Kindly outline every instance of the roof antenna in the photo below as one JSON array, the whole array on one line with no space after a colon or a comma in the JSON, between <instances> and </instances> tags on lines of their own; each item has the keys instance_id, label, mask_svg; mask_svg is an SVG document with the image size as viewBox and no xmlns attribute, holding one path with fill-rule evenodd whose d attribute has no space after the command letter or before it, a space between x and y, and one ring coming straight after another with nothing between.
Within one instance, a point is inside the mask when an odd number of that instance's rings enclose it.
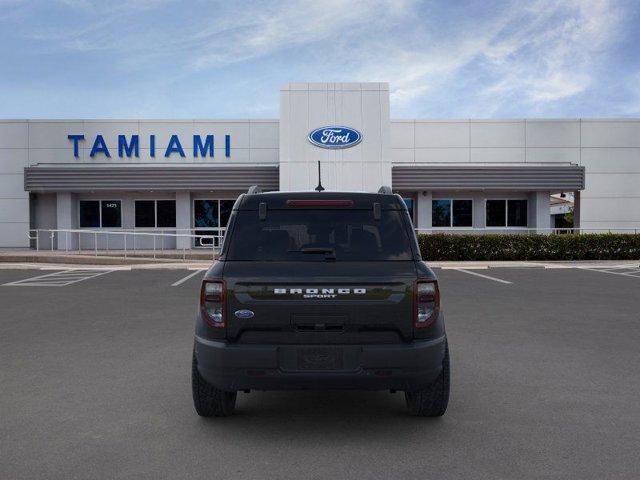
<instances>
[{"instance_id":1,"label":"roof antenna","mask_svg":"<svg viewBox=\"0 0 640 480\"><path fill-rule=\"evenodd\" d=\"M321 183L321 170L320 161L318 161L318 178L319 182L317 187L315 189L316 191L321 192L325 190Z\"/></svg>"}]
</instances>

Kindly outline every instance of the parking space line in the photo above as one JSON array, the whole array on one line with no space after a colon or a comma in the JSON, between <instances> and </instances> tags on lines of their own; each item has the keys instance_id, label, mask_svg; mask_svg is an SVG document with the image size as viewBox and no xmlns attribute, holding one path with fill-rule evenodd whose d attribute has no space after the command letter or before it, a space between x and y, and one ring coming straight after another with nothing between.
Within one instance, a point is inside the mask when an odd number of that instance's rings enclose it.
<instances>
[{"instance_id":1,"label":"parking space line","mask_svg":"<svg viewBox=\"0 0 640 480\"><path fill-rule=\"evenodd\" d=\"M604 265L602 266L584 266L585 270L586 269L590 268L603 271L618 271L631 270L635 270L639 267L636 265Z\"/></svg>"},{"instance_id":2,"label":"parking space line","mask_svg":"<svg viewBox=\"0 0 640 480\"><path fill-rule=\"evenodd\" d=\"M640 278L640 268L636 268L633 272L627 272L613 271L605 269L601 269L586 267L575 267L579 269L614 275L630 277L636 278Z\"/></svg>"},{"instance_id":3,"label":"parking space line","mask_svg":"<svg viewBox=\"0 0 640 480\"><path fill-rule=\"evenodd\" d=\"M72 281L67 281L66 285L68 285L82 281L87 280L101 276L112 272L112 270L106 270L108 271L97 272L93 272L82 277L77 278L70 280Z\"/></svg>"},{"instance_id":4,"label":"parking space line","mask_svg":"<svg viewBox=\"0 0 640 480\"><path fill-rule=\"evenodd\" d=\"M466 266L465 269L468 270L488 270L488 266ZM442 268L442 270L458 270L462 267L451 267L445 266L440 268Z\"/></svg>"},{"instance_id":5,"label":"parking space line","mask_svg":"<svg viewBox=\"0 0 640 480\"><path fill-rule=\"evenodd\" d=\"M20 280L4 284L4 286L9 286L24 283L35 281L46 278L51 277L60 273L62 272L58 271L52 273L40 275L39 276L31 277L27 279Z\"/></svg>"},{"instance_id":6,"label":"parking space line","mask_svg":"<svg viewBox=\"0 0 640 480\"><path fill-rule=\"evenodd\" d=\"M95 266L75 267L63 266L65 267L51 265L39 266L39 270L45 271L50 270L60 271L61 269L65 271L71 272L84 271L88 272L99 271L103 271L107 268L104 266ZM113 271L130 271L132 270L131 266L115 265L108 267L108 270Z\"/></svg>"},{"instance_id":7,"label":"parking space line","mask_svg":"<svg viewBox=\"0 0 640 480\"><path fill-rule=\"evenodd\" d=\"M461 268L455 268L452 270L456 270L465 273L483 278L497 282L505 284L512 284L513 282L508 281L482 274L476 272Z\"/></svg>"},{"instance_id":8,"label":"parking space line","mask_svg":"<svg viewBox=\"0 0 640 480\"><path fill-rule=\"evenodd\" d=\"M191 278L202 272L206 271L206 269L198 269L185 277L173 283L171 286L178 286L187 281Z\"/></svg>"},{"instance_id":9,"label":"parking space line","mask_svg":"<svg viewBox=\"0 0 640 480\"><path fill-rule=\"evenodd\" d=\"M613 273L635 273L639 271L640 270L636 267L619 267L615 268L611 268L601 269L603 271L607 271Z\"/></svg>"},{"instance_id":10,"label":"parking space line","mask_svg":"<svg viewBox=\"0 0 640 480\"><path fill-rule=\"evenodd\" d=\"M48 286L59 287L66 286L113 272L115 270L81 270L76 269L72 270L62 270L47 274L41 275L3 284L3 286Z\"/></svg>"}]
</instances>

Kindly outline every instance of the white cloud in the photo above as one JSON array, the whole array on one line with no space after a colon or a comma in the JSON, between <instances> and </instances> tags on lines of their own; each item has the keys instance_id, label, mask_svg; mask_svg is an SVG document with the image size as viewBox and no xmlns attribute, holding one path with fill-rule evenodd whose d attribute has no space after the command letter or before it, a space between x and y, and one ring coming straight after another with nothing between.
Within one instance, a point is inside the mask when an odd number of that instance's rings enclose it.
<instances>
[{"instance_id":1,"label":"white cloud","mask_svg":"<svg viewBox=\"0 0 640 480\"><path fill-rule=\"evenodd\" d=\"M289 3L269 3L257 13L255 9L234 16L231 22L234 28L222 29L218 26L221 22L216 22L212 27L199 31L193 38L204 50L211 49L212 53L206 53L194 56L191 63L194 68L199 69L258 58L288 48L313 44L323 41L331 42L326 45L318 47L317 55L321 56L344 55L350 53L345 50L341 52L331 47L357 32L365 35L377 26L386 25L404 17L405 13L416 2L405 0L325 0L321 2L308 0ZM332 60L340 61L340 58L326 58Z\"/></svg>"},{"instance_id":2,"label":"white cloud","mask_svg":"<svg viewBox=\"0 0 640 480\"><path fill-rule=\"evenodd\" d=\"M132 10L139 11L156 7L162 4L167 3L172 0L110 0L106 2L103 0L56 0L60 4L71 8L80 9L90 9L94 12L103 12L101 13L119 11L121 13Z\"/></svg>"},{"instance_id":3,"label":"white cloud","mask_svg":"<svg viewBox=\"0 0 640 480\"><path fill-rule=\"evenodd\" d=\"M24 34L28 38L41 41L45 49L52 50L58 48L74 52L91 52L110 51L122 54L123 62L142 66L160 56L174 56L185 66L198 71L264 57L292 47L305 47L322 41L329 42L324 53L319 46L315 54L321 56L325 53L327 62L339 60L330 56L338 53L330 47L350 38L356 41L366 40L371 33L404 18L417 0L300 0L292 2L219 2L187 7L178 4L171 7L189 23L170 25L164 20L154 21L153 13L160 15L165 12L157 7L172 1L168 0L109 1L87 0L57 0L62 7L84 14L90 13L89 17L69 28L52 25L27 30ZM25 12L25 22L29 15Z\"/></svg>"},{"instance_id":4,"label":"white cloud","mask_svg":"<svg viewBox=\"0 0 640 480\"><path fill-rule=\"evenodd\" d=\"M616 37L616 25L621 21L620 12L605 0L584 3L575 1L559 3L545 1L539 1L531 5L521 22L526 22L517 33L494 40L483 53L498 80L486 90L486 94L499 94L508 97L517 95L530 102L554 102L583 92L591 85L593 69L595 65L594 57Z\"/></svg>"},{"instance_id":5,"label":"white cloud","mask_svg":"<svg viewBox=\"0 0 640 480\"><path fill-rule=\"evenodd\" d=\"M640 117L640 90L637 85L640 85L640 71L637 71L624 78L623 84L627 86L626 91L627 97L620 107L620 113L626 116Z\"/></svg>"},{"instance_id":6,"label":"white cloud","mask_svg":"<svg viewBox=\"0 0 640 480\"><path fill-rule=\"evenodd\" d=\"M428 30L421 32L423 48L410 50L400 42L384 45L381 53L384 58L391 59L386 65L367 65L362 70L367 78L383 76L391 83L392 91L391 95L392 105L402 108L423 97L428 102L429 95L446 89L448 85L465 82L465 69L476 69L477 76L466 91L477 88L476 100L480 111L490 114L499 110L500 105L516 101L532 104L554 102L574 96L587 90L593 83L593 72L598 63L597 58L616 38L618 25L622 22L622 12L607 0L559 2L544 0L529 3L525 9L518 3L489 19L468 19L434 43Z\"/></svg>"},{"instance_id":7,"label":"white cloud","mask_svg":"<svg viewBox=\"0 0 640 480\"><path fill-rule=\"evenodd\" d=\"M90 0L59 0L62 10L78 15L70 29L46 22L36 27L29 24L36 7L25 1L23 36L40 41L40 48L48 52L90 53L94 55L108 55L110 69L118 73L148 72L162 63L171 66L152 81L177 84L185 78L223 73L243 62L246 77L237 80L254 85L264 77L281 78L267 70L281 68L289 81L321 80L332 81L390 81L392 106L395 111L429 112L429 105L445 99L456 102L456 90L465 96L464 102L456 103L457 115L490 116L515 103L527 106L531 110L575 97L595 87L595 71L616 37L625 14L614 0L533 0L525 3L517 0L503 8L493 11L450 4L444 13L433 4L409 0L318 0L204 3L157 8L171 0L108 1ZM268 61L280 54L277 66ZM255 112L270 110L264 103ZM167 12L175 12L174 17L167 18ZM291 53L290 61L281 57Z\"/></svg>"}]
</instances>

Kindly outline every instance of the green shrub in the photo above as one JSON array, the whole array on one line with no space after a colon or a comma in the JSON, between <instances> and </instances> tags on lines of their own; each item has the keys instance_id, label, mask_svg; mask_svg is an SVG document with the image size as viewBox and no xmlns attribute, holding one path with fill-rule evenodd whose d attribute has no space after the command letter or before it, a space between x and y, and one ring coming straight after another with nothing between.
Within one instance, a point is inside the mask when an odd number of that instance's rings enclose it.
<instances>
[{"instance_id":1,"label":"green shrub","mask_svg":"<svg viewBox=\"0 0 640 480\"><path fill-rule=\"evenodd\" d=\"M419 234L418 239L423 259L433 261L444 261L448 260L459 261L484 260L490 261L527 260L631 260L640 259L640 234L566 234L554 235L532 234L482 234L470 235L442 234Z\"/></svg>"}]
</instances>

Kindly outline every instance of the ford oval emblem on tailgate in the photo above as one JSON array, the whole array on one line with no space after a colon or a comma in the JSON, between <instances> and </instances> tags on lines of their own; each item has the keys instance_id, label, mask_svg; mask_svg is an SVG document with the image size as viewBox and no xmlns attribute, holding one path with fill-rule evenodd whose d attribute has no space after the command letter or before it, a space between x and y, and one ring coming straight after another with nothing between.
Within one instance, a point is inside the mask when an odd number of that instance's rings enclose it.
<instances>
[{"instance_id":1,"label":"ford oval emblem on tailgate","mask_svg":"<svg viewBox=\"0 0 640 480\"><path fill-rule=\"evenodd\" d=\"M239 310L234 313L237 318L246 319L254 317L254 312L250 310Z\"/></svg>"}]
</instances>

